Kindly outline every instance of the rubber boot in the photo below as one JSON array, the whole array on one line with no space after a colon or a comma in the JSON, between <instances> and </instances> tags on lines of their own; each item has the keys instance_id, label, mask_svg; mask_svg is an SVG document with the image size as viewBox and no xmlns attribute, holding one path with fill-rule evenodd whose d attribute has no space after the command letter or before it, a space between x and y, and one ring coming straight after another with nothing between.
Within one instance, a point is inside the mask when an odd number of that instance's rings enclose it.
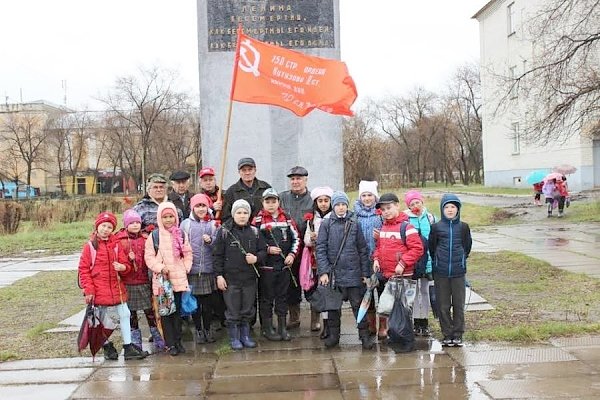
<instances>
[{"instance_id":1,"label":"rubber boot","mask_svg":"<svg viewBox=\"0 0 600 400\"><path fill-rule=\"evenodd\" d=\"M250 335L250 327L249 323L245 322L240 325L240 340L243 346L244 347L251 348L255 348L257 343L253 341Z\"/></svg>"},{"instance_id":2,"label":"rubber boot","mask_svg":"<svg viewBox=\"0 0 600 400\"><path fill-rule=\"evenodd\" d=\"M326 339L329 335L329 327L328 322L327 324L328 319L323 319L323 327L321 332L319 336L322 340Z\"/></svg>"},{"instance_id":3,"label":"rubber boot","mask_svg":"<svg viewBox=\"0 0 600 400\"><path fill-rule=\"evenodd\" d=\"M140 360L146 358L148 354L144 351L140 350L137 346L132 343L128 344L123 345L124 351L124 358L125 360L129 360L133 359Z\"/></svg>"},{"instance_id":4,"label":"rubber boot","mask_svg":"<svg viewBox=\"0 0 600 400\"><path fill-rule=\"evenodd\" d=\"M329 329L329 333L328 337L324 340L324 344L326 348L332 348L338 346L340 338L340 314L335 315L336 313L329 311L329 317L327 320L328 327Z\"/></svg>"},{"instance_id":5,"label":"rubber boot","mask_svg":"<svg viewBox=\"0 0 600 400\"><path fill-rule=\"evenodd\" d=\"M261 332L262 336L271 341L280 341L281 337L273 328L272 322L272 318L270 317L268 318L263 318L261 328Z\"/></svg>"},{"instance_id":6,"label":"rubber boot","mask_svg":"<svg viewBox=\"0 0 600 400\"><path fill-rule=\"evenodd\" d=\"M242 350L243 346L240 340L240 330L238 325L229 325L228 327L228 331L230 339L230 345L232 350Z\"/></svg>"},{"instance_id":7,"label":"rubber boot","mask_svg":"<svg viewBox=\"0 0 600 400\"><path fill-rule=\"evenodd\" d=\"M282 341L290 341L291 337L287 331L286 326L286 317L287 316L283 315L282 316L278 316L278 328L277 332Z\"/></svg>"},{"instance_id":8,"label":"rubber boot","mask_svg":"<svg viewBox=\"0 0 600 400\"><path fill-rule=\"evenodd\" d=\"M364 350L372 350L375 344L373 338L370 333L368 329L369 328L367 328L359 330L359 338L361 342L363 351Z\"/></svg>"},{"instance_id":9,"label":"rubber boot","mask_svg":"<svg viewBox=\"0 0 600 400\"><path fill-rule=\"evenodd\" d=\"M300 304L295 304L293 305L289 305L288 310L289 308L289 320L287 324L287 329L292 329L299 328L300 326Z\"/></svg>"},{"instance_id":10,"label":"rubber boot","mask_svg":"<svg viewBox=\"0 0 600 400\"><path fill-rule=\"evenodd\" d=\"M104 357L107 360L118 360L119 355L117 351L112 342L109 341L103 345Z\"/></svg>"},{"instance_id":11,"label":"rubber boot","mask_svg":"<svg viewBox=\"0 0 600 400\"><path fill-rule=\"evenodd\" d=\"M376 318L376 316L375 311L368 310L366 315L368 323L368 329L371 334L374 335L377 333Z\"/></svg>"},{"instance_id":12,"label":"rubber boot","mask_svg":"<svg viewBox=\"0 0 600 400\"><path fill-rule=\"evenodd\" d=\"M379 329L378 334L377 334L379 339L382 340L387 338L387 333L388 329L387 324L387 317L380 316L379 319Z\"/></svg>"},{"instance_id":13,"label":"rubber boot","mask_svg":"<svg viewBox=\"0 0 600 400\"><path fill-rule=\"evenodd\" d=\"M320 317L320 313L316 311L314 311L311 307L311 321L310 328L312 332L316 332L321 330Z\"/></svg>"},{"instance_id":14,"label":"rubber boot","mask_svg":"<svg viewBox=\"0 0 600 400\"><path fill-rule=\"evenodd\" d=\"M141 330L139 329L131 329L131 334L132 344L138 348L141 352L145 354L146 357L150 354L148 352L143 350L142 343L142 337Z\"/></svg>"},{"instance_id":15,"label":"rubber boot","mask_svg":"<svg viewBox=\"0 0 600 400\"><path fill-rule=\"evenodd\" d=\"M150 327L151 337L152 335L153 340L153 344L154 348L158 351L163 351L166 347L166 345L157 327Z\"/></svg>"}]
</instances>

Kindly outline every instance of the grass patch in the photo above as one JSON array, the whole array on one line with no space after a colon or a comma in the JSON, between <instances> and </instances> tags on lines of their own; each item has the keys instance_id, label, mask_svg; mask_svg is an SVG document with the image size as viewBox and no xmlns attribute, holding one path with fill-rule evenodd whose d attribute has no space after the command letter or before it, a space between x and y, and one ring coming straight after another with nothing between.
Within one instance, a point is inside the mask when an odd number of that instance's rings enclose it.
<instances>
[{"instance_id":1,"label":"grass patch","mask_svg":"<svg viewBox=\"0 0 600 400\"><path fill-rule=\"evenodd\" d=\"M219 358L226 355L231 353L233 351L230 345L229 338L226 334L224 337L219 340L217 344L217 348L215 351L215 353Z\"/></svg>"},{"instance_id":2,"label":"grass patch","mask_svg":"<svg viewBox=\"0 0 600 400\"><path fill-rule=\"evenodd\" d=\"M551 337L600 333L600 326L597 322L600 315L600 280L581 274L572 273L553 267L547 263L518 253L501 252L499 253L474 253L470 259L468 277L475 291L486 299L495 309L491 311L471 312L466 313L467 325L466 338L470 340L494 340L528 342L544 341Z\"/></svg>"},{"instance_id":3,"label":"grass patch","mask_svg":"<svg viewBox=\"0 0 600 400\"><path fill-rule=\"evenodd\" d=\"M7 287L0 288L0 334L3 350L0 356L0 360L63 357L73 357L78 355L76 344L77 332L48 334L42 332L47 329L53 327L62 320L72 315L84 307L83 297L76 283L77 271L55 271L53 272L41 272L31 277L22 279Z\"/></svg>"},{"instance_id":4,"label":"grass patch","mask_svg":"<svg viewBox=\"0 0 600 400\"><path fill-rule=\"evenodd\" d=\"M565 214L569 222L600 222L600 200L593 201L585 202L573 201L570 207L566 210Z\"/></svg>"},{"instance_id":5,"label":"grass patch","mask_svg":"<svg viewBox=\"0 0 600 400\"><path fill-rule=\"evenodd\" d=\"M88 240L93 228L93 220L68 223L54 223L47 228L41 229L31 222L27 221L22 223L21 227L17 233L12 235L4 235L0 236L0 253L6 256L11 255L18 255L28 251L44 250L42 254L46 255L53 254L71 254L80 251L84 243Z\"/></svg>"}]
</instances>

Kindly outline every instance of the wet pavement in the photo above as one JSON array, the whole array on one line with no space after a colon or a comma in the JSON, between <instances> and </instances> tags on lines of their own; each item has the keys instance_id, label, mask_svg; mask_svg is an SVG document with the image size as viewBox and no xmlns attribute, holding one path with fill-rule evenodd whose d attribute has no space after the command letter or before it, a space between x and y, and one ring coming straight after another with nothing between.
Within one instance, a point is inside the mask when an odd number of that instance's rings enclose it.
<instances>
[{"instance_id":1,"label":"wet pavement","mask_svg":"<svg viewBox=\"0 0 600 400\"><path fill-rule=\"evenodd\" d=\"M184 343L189 352L176 357L158 353L140 361L103 361L101 353L94 362L91 357L17 361L0 363L0 399L169 398L252 399L451 399L600 399L600 336L555 339L546 344L526 346L478 343L467 343L462 348L442 348L438 340L418 338L416 352L398 355L384 344L378 344L375 351L362 351L349 309L344 309L341 348L326 351L316 335L308 330L308 311L305 307L301 329L293 331L294 339L290 342L270 342L260 339L258 348L235 352L219 352L219 344L195 345L192 340ZM547 261L556 267L600 277L600 224L572 224L566 218L559 224L550 219L531 224L490 227L474 231L474 251L494 252L500 250L516 251ZM0 260L0 286L45 269L76 269L77 256L31 259Z\"/></svg>"}]
</instances>

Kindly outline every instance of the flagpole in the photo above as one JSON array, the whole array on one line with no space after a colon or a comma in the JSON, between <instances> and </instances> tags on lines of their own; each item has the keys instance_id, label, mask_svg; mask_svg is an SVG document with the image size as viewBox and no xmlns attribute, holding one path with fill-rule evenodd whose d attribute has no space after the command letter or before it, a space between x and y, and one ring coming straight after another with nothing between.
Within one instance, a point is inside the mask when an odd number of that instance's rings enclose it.
<instances>
[{"instance_id":1,"label":"flagpole","mask_svg":"<svg viewBox=\"0 0 600 400\"><path fill-rule=\"evenodd\" d=\"M232 82L228 107L223 147L221 160L221 176L219 181L218 200L222 202L222 194L224 181L228 144L230 133L233 100L233 96L237 77L237 69L239 60L240 42L241 34L243 29L241 22L238 26L236 49L234 59ZM219 218L222 214L222 209L221 212L216 212Z\"/></svg>"}]
</instances>

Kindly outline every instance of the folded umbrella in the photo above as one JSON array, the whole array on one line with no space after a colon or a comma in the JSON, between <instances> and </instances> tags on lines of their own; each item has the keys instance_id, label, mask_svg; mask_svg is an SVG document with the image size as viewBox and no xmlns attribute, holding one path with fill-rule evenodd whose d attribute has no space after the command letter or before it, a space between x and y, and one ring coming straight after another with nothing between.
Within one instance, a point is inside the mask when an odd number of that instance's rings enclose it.
<instances>
[{"instance_id":1,"label":"folded umbrella","mask_svg":"<svg viewBox=\"0 0 600 400\"><path fill-rule=\"evenodd\" d=\"M91 304L87 304L86 311L77 340L79 353L89 346L90 351L93 357L95 356L102 346L108 339L117 326L115 322L109 316L104 307L102 309Z\"/></svg>"},{"instance_id":2,"label":"folded umbrella","mask_svg":"<svg viewBox=\"0 0 600 400\"><path fill-rule=\"evenodd\" d=\"M357 315L357 324L361 322L364 317L367 313L371 302L373 290L379 283L375 272L368 280L367 285L367 289L364 295L359 308Z\"/></svg>"}]
</instances>

